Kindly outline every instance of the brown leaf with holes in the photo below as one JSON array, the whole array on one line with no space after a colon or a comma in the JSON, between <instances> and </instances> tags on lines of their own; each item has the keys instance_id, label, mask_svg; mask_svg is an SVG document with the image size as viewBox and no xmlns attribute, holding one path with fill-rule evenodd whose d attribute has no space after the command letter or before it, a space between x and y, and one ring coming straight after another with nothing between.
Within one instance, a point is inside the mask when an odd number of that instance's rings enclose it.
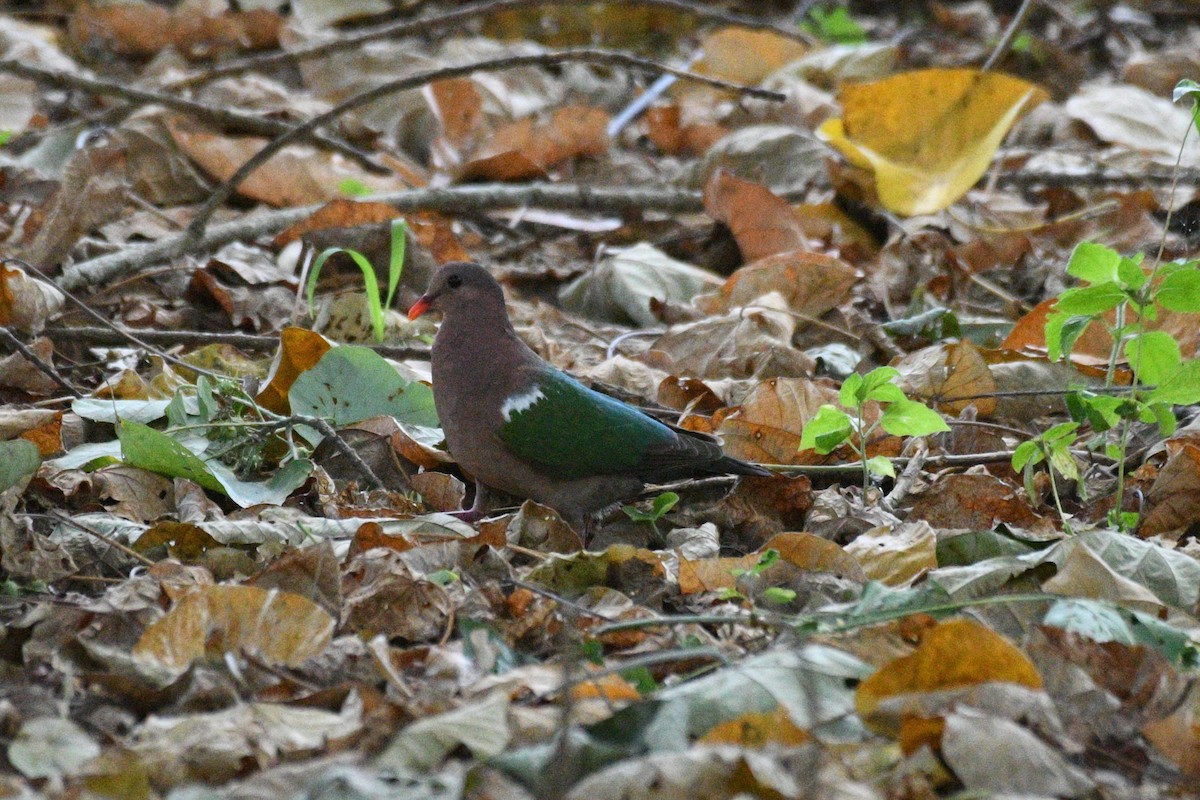
<instances>
[{"instance_id":1,"label":"brown leaf with holes","mask_svg":"<svg viewBox=\"0 0 1200 800\"><path fill-rule=\"evenodd\" d=\"M908 519L911 523L923 519L936 528L991 530L998 522L1024 528L1043 528L1050 523L1034 512L1023 489L991 475L983 474L959 474L943 476L933 483L912 506Z\"/></svg>"},{"instance_id":2,"label":"brown leaf with holes","mask_svg":"<svg viewBox=\"0 0 1200 800\"><path fill-rule=\"evenodd\" d=\"M733 308L749 306L765 295L775 292L782 296L789 310L803 319L815 319L848 300L859 275L858 271L839 259L819 253L792 251L763 257L738 269L716 293L696 297L693 302L704 311L711 314L723 313Z\"/></svg>"},{"instance_id":3,"label":"brown leaf with holes","mask_svg":"<svg viewBox=\"0 0 1200 800\"><path fill-rule=\"evenodd\" d=\"M838 391L831 386L805 379L774 378L763 382L746 397L738 411L725 418L717 431L728 454L748 461L771 464L813 463L814 452L799 453L799 445L804 424L816 414L821 405L837 403Z\"/></svg>"},{"instance_id":4,"label":"brown leaf with holes","mask_svg":"<svg viewBox=\"0 0 1200 800\"><path fill-rule=\"evenodd\" d=\"M987 364L977 348L967 340L936 345L905 355L894 366L901 374L901 387L910 398L919 400L945 414L959 414L969 405L974 405L980 417L989 417L996 411L997 401L993 395L997 390L996 382Z\"/></svg>"}]
</instances>

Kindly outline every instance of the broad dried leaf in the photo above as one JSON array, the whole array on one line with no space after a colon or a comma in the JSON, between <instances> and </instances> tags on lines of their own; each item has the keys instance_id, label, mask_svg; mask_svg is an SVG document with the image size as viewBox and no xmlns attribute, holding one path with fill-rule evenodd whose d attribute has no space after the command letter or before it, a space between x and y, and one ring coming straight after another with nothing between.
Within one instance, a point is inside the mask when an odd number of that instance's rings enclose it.
<instances>
[{"instance_id":1,"label":"broad dried leaf","mask_svg":"<svg viewBox=\"0 0 1200 800\"><path fill-rule=\"evenodd\" d=\"M703 744L730 744L748 748L762 748L769 745L792 747L803 745L811 740L810 734L795 724L784 708L777 708L769 712L751 712L736 718L718 724L712 728L697 741Z\"/></svg>"},{"instance_id":2,"label":"broad dried leaf","mask_svg":"<svg viewBox=\"0 0 1200 800\"><path fill-rule=\"evenodd\" d=\"M0 325L11 326L23 332L37 334L51 318L58 313L65 302L65 296L54 286L38 278L29 277L21 268L0 265Z\"/></svg>"},{"instance_id":3,"label":"broad dried leaf","mask_svg":"<svg viewBox=\"0 0 1200 800\"><path fill-rule=\"evenodd\" d=\"M546 122L540 123L528 117L498 129L459 171L459 180L486 179L509 181L544 177L552 167L577 156L597 156L607 152L610 144L606 131L608 116L602 109L577 106L568 106L556 110Z\"/></svg>"},{"instance_id":4,"label":"broad dried leaf","mask_svg":"<svg viewBox=\"0 0 1200 800\"><path fill-rule=\"evenodd\" d=\"M705 38L701 46L703 57L691 66L692 71L731 82L755 86L780 67L803 56L808 50L807 46L795 40L771 31L755 30L738 27L728 27L717 31Z\"/></svg>"},{"instance_id":5,"label":"broad dried leaf","mask_svg":"<svg viewBox=\"0 0 1200 800\"><path fill-rule=\"evenodd\" d=\"M806 532L780 533L773 537L754 553L738 557L709 558L692 560L680 555L678 571L679 590L684 595L715 591L735 587L739 574L752 570L768 550L777 551L780 560L806 572L828 572L859 583L867 579L859 563L837 544Z\"/></svg>"},{"instance_id":6,"label":"broad dried leaf","mask_svg":"<svg viewBox=\"0 0 1200 800\"><path fill-rule=\"evenodd\" d=\"M967 341L934 345L906 355L894 365L902 377L901 387L910 398L919 400L946 414L959 414L969 405L974 405L980 417L989 417L996 411L997 398L982 395L993 395L998 389L987 364L977 348Z\"/></svg>"},{"instance_id":7,"label":"broad dried leaf","mask_svg":"<svg viewBox=\"0 0 1200 800\"><path fill-rule=\"evenodd\" d=\"M696 298L696 305L709 314L723 313L733 308L751 306L760 297L775 292L782 296L790 310L802 318L815 319L848 300L858 277L858 271L839 259L819 253L792 251L764 257L737 270L725 283L716 295L703 295Z\"/></svg>"},{"instance_id":8,"label":"broad dried leaf","mask_svg":"<svg viewBox=\"0 0 1200 800\"><path fill-rule=\"evenodd\" d=\"M324 651L332 637L336 621L328 613L308 599L293 594L249 586L218 585L200 588L184 597L168 614L147 628L133 650L134 657L181 672L197 659L219 660L227 653L251 649L269 662L294 666Z\"/></svg>"},{"instance_id":9,"label":"broad dried leaf","mask_svg":"<svg viewBox=\"0 0 1200 800\"><path fill-rule=\"evenodd\" d=\"M925 520L936 528L990 530L999 522L1022 528L1042 527L1047 523L1032 510L1024 490L1011 485L996 477L985 474L946 475L936 481L914 504L908 516L909 521Z\"/></svg>"},{"instance_id":10,"label":"broad dried leaf","mask_svg":"<svg viewBox=\"0 0 1200 800\"><path fill-rule=\"evenodd\" d=\"M1168 457L1153 483L1147 497L1149 509L1144 515L1137 530L1138 535L1147 538L1153 536L1165 536L1176 539L1183 535L1193 524L1200 520L1200 442L1193 436L1180 436L1166 442Z\"/></svg>"},{"instance_id":11,"label":"broad dried leaf","mask_svg":"<svg viewBox=\"0 0 1200 800\"><path fill-rule=\"evenodd\" d=\"M746 397L738 411L725 418L718 429L718 434L722 439L726 452L738 458L759 463L778 464L802 463L799 447L804 424L816 414L821 405L837 403L838 391L831 386L804 379L773 378L760 384Z\"/></svg>"},{"instance_id":12,"label":"broad dried leaf","mask_svg":"<svg viewBox=\"0 0 1200 800\"><path fill-rule=\"evenodd\" d=\"M329 201L337 196L339 186L348 181L355 181L375 192L397 191L415 186L412 180L403 180L396 175L382 176L372 173L336 154L320 151L308 146L291 145L285 148L248 176L237 189L237 194L278 207L302 206ZM174 117L168 123L172 138L207 174L219 181L225 181L269 142L265 139L249 136L228 136L210 131L185 118ZM419 179L418 170L410 169L408 175Z\"/></svg>"},{"instance_id":13,"label":"broad dried leaf","mask_svg":"<svg viewBox=\"0 0 1200 800\"><path fill-rule=\"evenodd\" d=\"M877 82L849 85L842 90L843 118L827 120L817 132L856 166L873 171L880 202L891 211L908 216L933 213L948 207L965 194L984 174L1005 135L1022 114L1048 97L1045 91L1025 81L998 73L964 69L925 69L895 75Z\"/></svg>"},{"instance_id":14,"label":"broad dried leaf","mask_svg":"<svg viewBox=\"0 0 1200 800\"><path fill-rule=\"evenodd\" d=\"M767 256L808 249L808 242L803 227L790 204L762 184L744 180L722 169L717 169L704 185L703 197L705 209L714 219L728 226L736 239L744 262L754 262Z\"/></svg>"},{"instance_id":15,"label":"broad dried leaf","mask_svg":"<svg viewBox=\"0 0 1200 800\"><path fill-rule=\"evenodd\" d=\"M865 532L846 545L845 551L857 560L867 578L892 586L908 586L913 580L938 566L936 551L937 538L934 530L927 522L918 521L893 527L887 526L873 529Z\"/></svg>"},{"instance_id":16,"label":"broad dried leaf","mask_svg":"<svg viewBox=\"0 0 1200 800\"><path fill-rule=\"evenodd\" d=\"M290 414L288 394L297 377L314 366L334 346L320 334L301 328L289 327L280 332L280 345L263 386L255 400L267 409L279 414Z\"/></svg>"},{"instance_id":17,"label":"broad dried leaf","mask_svg":"<svg viewBox=\"0 0 1200 800\"><path fill-rule=\"evenodd\" d=\"M1035 667L1023 653L999 634L974 621L966 620L949 620L924 631L918 648L911 654L891 661L860 684L856 696L856 705L859 715L870 725L872 713L885 699L911 693L927 693L976 685L988 682L1009 682L1036 689L1042 688L1042 680Z\"/></svg>"}]
</instances>

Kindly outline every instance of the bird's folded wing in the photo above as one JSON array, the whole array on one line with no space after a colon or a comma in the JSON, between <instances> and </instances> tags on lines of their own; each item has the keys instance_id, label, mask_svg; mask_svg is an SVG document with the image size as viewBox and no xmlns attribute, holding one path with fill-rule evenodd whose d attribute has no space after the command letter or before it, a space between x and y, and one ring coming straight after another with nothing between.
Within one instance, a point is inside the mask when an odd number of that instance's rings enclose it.
<instances>
[{"instance_id":1,"label":"bird's folded wing","mask_svg":"<svg viewBox=\"0 0 1200 800\"><path fill-rule=\"evenodd\" d=\"M715 460L722 454L716 445L703 440L679 435L666 425L617 400L587 388L565 374L547 371L538 374L531 385L507 399L502 409L501 440L514 455L556 479L569 480L599 475L624 474L641 477L666 473Z\"/></svg>"}]
</instances>

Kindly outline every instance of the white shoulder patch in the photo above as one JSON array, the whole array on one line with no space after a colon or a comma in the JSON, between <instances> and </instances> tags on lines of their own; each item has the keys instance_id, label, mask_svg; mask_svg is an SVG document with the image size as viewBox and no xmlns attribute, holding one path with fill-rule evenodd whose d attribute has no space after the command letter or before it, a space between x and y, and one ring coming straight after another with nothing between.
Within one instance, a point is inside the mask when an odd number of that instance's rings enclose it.
<instances>
[{"instance_id":1,"label":"white shoulder patch","mask_svg":"<svg viewBox=\"0 0 1200 800\"><path fill-rule=\"evenodd\" d=\"M502 419L506 422L510 422L513 414L522 412L535 405L539 401L546 398L539 385L535 384L529 390L511 395L504 403L501 408Z\"/></svg>"}]
</instances>

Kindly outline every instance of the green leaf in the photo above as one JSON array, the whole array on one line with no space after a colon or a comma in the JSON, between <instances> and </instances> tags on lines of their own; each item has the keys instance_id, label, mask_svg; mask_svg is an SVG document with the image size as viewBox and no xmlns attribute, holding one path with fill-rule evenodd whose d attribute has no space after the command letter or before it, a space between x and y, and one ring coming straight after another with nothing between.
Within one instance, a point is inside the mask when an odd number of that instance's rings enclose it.
<instances>
[{"instance_id":1,"label":"green leaf","mask_svg":"<svg viewBox=\"0 0 1200 800\"><path fill-rule=\"evenodd\" d=\"M868 459L866 463L868 469L871 474L893 478L896 476L894 466L889 458L882 456L876 456Z\"/></svg>"},{"instance_id":2,"label":"green leaf","mask_svg":"<svg viewBox=\"0 0 1200 800\"><path fill-rule=\"evenodd\" d=\"M388 292L383 304L384 309L391 308L395 293L402 275L406 250L406 243L408 230L404 218L393 219L390 226L390 238ZM377 339L382 337L377 331Z\"/></svg>"},{"instance_id":3,"label":"green leaf","mask_svg":"<svg viewBox=\"0 0 1200 800\"><path fill-rule=\"evenodd\" d=\"M1121 258L1120 254L1111 248L1097 243L1084 241L1078 244L1072 253L1067 268L1067 273L1090 284L1099 284L1113 282L1117 279Z\"/></svg>"},{"instance_id":4,"label":"green leaf","mask_svg":"<svg viewBox=\"0 0 1200 800\"><path fill-rule=\"evenodd\" d=\"M360 197L372 194L371 188L361 181L353 178L347 178L339 182L337 189L340 194L350 197Z\"/></svg>"},{"instance_id":5,"label":"green leaf","mask_svg":"<svg viewBox=\"0 0 1200 800\"><path fill-rule=\"evenodd\" d=\"M279 505L308 478L314 468L310 461L298 459L289 462L265 482L244 481L236 477L228 467L214 460L205 460L191 451L181 442L168 435L136 422L123 420L116 426L123 460L130 465L170 477L181 477L191 480L207 489L225 494L243 508L263 504Z\"/></svg>"},{"instance_id":6,"label":"green leaf","mask_svg":"<svg viewBox=\"0 0 1200 800\"><path fill-rule=\"evenodd\" d=\"M1129 290L1136 291L1142 288L1150 278L1141 268L1141 259L1121 258L1118 268L1118 281Z\"/></svg>"},{"instance_id":7,"label":"green leaf","mask_svg":"<svg viewBox=\"0 0 1200 800\"><path fill-rule=\"evenodd\" d=\"M17 485L24 485L23 482L37 472L42 460L38 447L29 440L18 438L0 442L0 494Z\"/></svg>"},{"instance_id":8,"label":"green leaf","mask_svg":"<svg viewBox=\"0 0 1200 800\"><path fill-rule=\"evenodd\" d=\"M858 44L867 41L866 32L861 25L854 20L849 10L843 6L836 6L828 10L820 6L815 6L809 12L810 22L806 21L800 26L807 32L827 42L842 44Z\"/></svg>"},{"instance_id":9,"label":"green leaf","mask_svg":"<svg viewBox=\"0 0 1200 800\"><path fill-rule=\"evenodd\" d=\"M848 414L831 405L822 405L815 416L804 425L799 450L814 450L819 453L826 454L830 452L848 439L852 432L853 426Z\"/></svg>"},{"instance_id":10,"label":"green leaf","mask_svg":"<svg viewBox=\"0 0 1200 800\"><path fill-rule=\"evenodd\" d=\"M1098 432L1103 432L1112 428L1120 421L1121 417L1117 410L1126 400L1112 395L1098 395L1088 392L1071 392L1066 399L1068 409L1073 419L1079 422L1087 422Z\"/></svg>"},{"instance_id":11,"label":"green leaf","mask_svg":"<svg viewBox=\"0 0 1200 800\"><path fill-rule=\"evenodd\" d=\"M797 594L794 590L781 587L767 587L761 594L762 599L777 604L784 604L789 603L796 599Z\"/></svg>"},{"instance_id":12,"label":"green leaf","mask_svg":"<svg viewBox=\"0 0 1200 800\"><path fill-rule=\"evenodd\" d=\"M1173 412L1172 408L1169 404L1160 402L1147 403L1146 406L1158 426L1160 434L1165 437L1171 436L1177 428L1178 422Z\"/></svg>"},{"instance_id":13,"label":"green leaf","mask_svg":"<svg viewBox=\"0 0 1200 800\"><path fill-rule=\"evenodd\" d=\"M1096 321L1095 316L1085 315L1071 315L1054 312L1048 315L1044 330L1048 350L1047 357L1050 361L1058 361L1065 355L1069 355L1073 349L1075 343L1088 327Z\"/></svg>"},{"instance_id":14,"label":"green leaf","mask_svg":"<svg viewBox=\"0 0 1200 800\"><path fill-rule=\"evenodd\" d=\"M1188 360L1172 373L1164 378L1150 394L1148 399L1152 402L1160 402L1175 405L1188 405L1200 402L1200 360Z\"/></svg>"},{"instance_id":15,"label":"green leaf","mask_svg":"<svg viewBox=\"0 0 1200 800\"><path fill-rule=\"evenodd\" d=\"M384 359L369 348L356 346L340 346L331 349L310 369L300 374L289 391L288 396L293 413L325 418L337 427L381 415L391 415L405 425L437 427L439 423L434 406L432 390L422 382L406 380Z\"/></svg>"},{"instance_id":16,"label":"green leaf","mask_svg":"<svg viewBox=\"0 0 1200 800\"><path fill-rule=\"evenodd\" d=\"M1072 315L1097 315L1116 308L1122 302L1126 300L1126 295L1120 286L1114 282L1107 282L1091 286L1068 289L1060 295L1054 307L1057 312Z\"/></svg>"},{"instance_id":17,"label":"green leaf","mask_svg":"<svg viewBox=\"0 0 1200 800\"><path fill-rule=\"evenodd\" d=\"M1200 270L1193 267L1173 271L1164 278L1157 288L1154 299L1165 308L1175 311L1189 313L1200 313Z\"/></svg>"},{"instance_id":18,"label":"green leaf","mask_svg":"<svg viewBox=\"0 0 1200 800\"><path fill-rule=\"evenodd\" d=\"M1139 381L1148 385L1158 384L1179 367L1182 359L1179 345L1173 336L1163 331L1148 331L1126 342L1125 347L1125 355Z\"/></svg>"},{"instance_id":19,"label":"green leaf","mask_svg":"<svg viewBox=\"0 0 1200 800\"><path fill-rule=\"evenodd\" d=\"M678 502L680 498L677 493L668 491L660 494L653 499L652 506L655 519L660 518L672 509Z\"/></svg>"},{"instance_id":20,"label":"green leaf","mask_svg":"<svg viewBox=\"0 0 1200 800\"><path fill-rule=\"evenodd\" d=\"M1025 469L1026 465L1035 465L1044 459L1044 455L1037 441L1030 440L1023 442L1016 447L1013 453L1012 460L1012 467L1014 471L1019 472Z\"/></svg>"},{"instance_id":21,"label":"green leaf","mask_svg":"<svg viewBox=\"0 0 1200 800\"><path fill-rule=\"evenodd\" d=\"M900 375L899 371L892 367L884 366L873 369L863 377L863 386L860 399L873 398L876 391L882 387L893 383Z\"/></svg>"},{"instance_id":22,"label":"green leaf","mask_svg":"<svg viewBox=\"0 0 1200 800\"><path fill-rule=\"evenodd\" d=\"M919 402L906 399L889 404L883 414L880 423L884 430L893 435L902 436L921 436L950 430L948 426L940 414Z\"/></svg>"},{"instance_id":23,"label":"green leaf","mask_svg":"<svg viewBox=\"0 0 1200 800\"><path fill-rule=\"evenodd\" d=\"M1028 544L1005 535L1001 531L986 530L969 532L939 540L936 546L936 559L939 567L971 565L994 557L1023 555L1036 549Z\"/></svg>"},{"instance_id":24,"label":"green leaf","mask_svg":"<svg viewBox=\"0 0 1200 800\"><path fill-rule=\"evenodd\" d=\"M309 272L306 288L306 294L310 310L313 310L315 286L320 272L328 258L338 253L346 253L360 269L364 277L364 291L367 297L368 311L371 318L375 338L380 342L384 337L384 323L383 312L375 270L368 260L363 254L351 249L338 247L330 247L321 252L314 261Z\"/></svg>"},{"instance_id":25,"label":"green leaf","mask_svg":"<svg viewBox=\"0 0 1200 800\"><path fill-rule=\"evenodd\" d=\"M130 420L121 420L116 427L123 460L129 465L170 477L181 477L192 481L209 490L225 493L225 489L212 473L202 459L174 438L143 424Z\"/></svg>"},{"instance_id":26,"label":"green leaf","mask_svg":"<svg viewBox=\"0 0 1200 800\"><path fill-rule=\"evenodd\" d=\"M857 373L851 373L844 381L839 392L839 403L846 408L857 409L865 398L864 379L862 375Z\"/></svg>"},{"instance_id":27,"label":"green leaf","mask_svg":"<svg viewBox=\"0 0 1200 800\"><path fill-rule=\"evenodd\" d=\"M1178 103L1181 99L1190 98L1195 102L1200 98L1200 84L1193 80L1189 79L1182 79L1174 86L1172 101Z\"/></svg>"}]
</instances>

